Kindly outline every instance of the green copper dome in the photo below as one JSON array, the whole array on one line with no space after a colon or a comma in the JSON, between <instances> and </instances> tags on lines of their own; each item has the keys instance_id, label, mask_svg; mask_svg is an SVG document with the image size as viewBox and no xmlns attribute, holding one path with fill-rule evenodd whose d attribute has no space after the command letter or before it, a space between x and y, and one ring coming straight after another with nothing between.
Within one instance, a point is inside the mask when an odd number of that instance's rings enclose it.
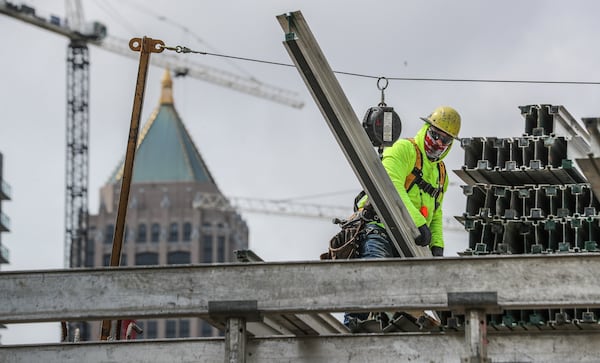
<instances>
[{"instance_id":1,"label":"green copper dome","mask_svg":"<svg viewBox=\"0 0 600 363\"><path fill-rule=\"evenodd\" d=\"M172 81L168 69L162 79L162 87L161 102L140 133L134 162L132 183L155 182L191 181L214 183L214 180L174 107L172 93ZM121 180L124 162L122 161L110 178L110 182L116 182Z\"/></svg>"}]
</instances>

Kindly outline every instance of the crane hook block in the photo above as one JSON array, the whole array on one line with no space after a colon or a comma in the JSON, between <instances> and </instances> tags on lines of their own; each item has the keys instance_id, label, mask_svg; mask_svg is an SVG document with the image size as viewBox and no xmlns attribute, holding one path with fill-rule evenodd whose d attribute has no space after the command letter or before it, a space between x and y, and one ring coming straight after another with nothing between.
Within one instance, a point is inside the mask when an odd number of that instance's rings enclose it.
<instances>
[{"instance_id":1,"label":"crane hook block","mask_svg":"<svg viewBox=\"0 0 600 363\"><path fill-rule=\"evenodd\" d=\"M393 107L381 106L373 107L368 109L363 119L362 125L374 146L378 147L383 146L391 146L400 136L402 128L401 120L398 114L394 111Z\"/></svg>"}]
</instances>

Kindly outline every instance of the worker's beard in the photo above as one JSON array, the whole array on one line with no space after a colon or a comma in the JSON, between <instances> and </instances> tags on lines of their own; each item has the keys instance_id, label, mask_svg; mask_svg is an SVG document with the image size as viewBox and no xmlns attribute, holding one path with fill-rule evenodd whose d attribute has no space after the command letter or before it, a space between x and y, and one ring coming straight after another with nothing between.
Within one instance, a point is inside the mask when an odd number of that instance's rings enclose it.
<instances>
[{"instance_id":1,"label":"worker's beard","mask_svg":"<svg viewBox=\"0 0 600 363\"><path fill-rule=\"evenodd\" d=\"M433 140L427 133L424 139L424 148L427 156L430 161L436 161L440 159L440 158L450 145L451 144L445 145L441 145Z\"/></svg>"}]
</instances>

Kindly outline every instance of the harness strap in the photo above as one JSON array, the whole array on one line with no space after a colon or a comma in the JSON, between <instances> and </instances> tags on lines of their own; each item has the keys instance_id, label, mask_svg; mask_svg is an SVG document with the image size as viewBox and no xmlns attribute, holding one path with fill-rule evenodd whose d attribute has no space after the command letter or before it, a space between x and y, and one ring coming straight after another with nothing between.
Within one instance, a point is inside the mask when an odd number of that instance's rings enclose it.
<instances>
[{"instance_id":1,"label":"harness strap","mask_svg":"<svg viewBox=\"0 0 600 363\"><path fill-rule=\"evenodd\" d=\"M443 188L446 180L446 171L445 164L441 161L437 163L438 169L438 183L439 187L434 187L423 179L422 166L423 165L422 154L415 141L414 138L407 139L412 143L415 149L416 157L415 164L412 171L405 179L405 188L407 192L416 184L420 189L433 197L436 201L436 210L439 206L437 199L443 192ZM358 205L359 202L366 194L363 189L355 198L354 203L354 210L355 212L359 210Z\"/></svg>"},{"instance_id":2,"label":"harness strap","mask_svg":"<svg viewBox=\"0 0 600 363\"><path fill-rule=\"evenodd\" d=\"M420 189L433 197L436 201L436 209L438 205L437 199L440 194L442 194L446 176L446 170L443 161L438 162L438 183L439 187L434 187L423 179L422 166L422 155L418 146L413 138L407 139L415 146L416 158L415 165L412 171L407 177L405 183L405 187L408 192L416 184Z\"/></svg>"},{"instance_id":3,"label":"harness strap","mask_svg":"<svg viewBox=\"0 0 600 363\"><path fill-rule=\"evenodd\" d=\"M417 182L416 178L422 178L422 156L417 144L413 138L407 139L412 143L415 148L416 156L415 164L413 169L411 173L406 177L405 182L405 188L407 191L411 189L413 185Z\"/></svg>"}]
</instances>

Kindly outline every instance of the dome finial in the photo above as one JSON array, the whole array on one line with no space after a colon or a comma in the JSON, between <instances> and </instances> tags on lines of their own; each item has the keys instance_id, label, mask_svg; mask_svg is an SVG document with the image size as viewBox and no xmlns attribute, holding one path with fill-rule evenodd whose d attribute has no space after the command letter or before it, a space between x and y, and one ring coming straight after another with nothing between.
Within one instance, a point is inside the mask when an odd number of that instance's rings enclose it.
<instances>
[{"instance_id":1,"label":"dome finial","mask_svg":"<svg viewBox=\"0 0 600 363\"><path fill-rule=\"evenodd\" d=\"M166 68L162 78L162 91L160 101L161 104L172 104L174 103L173 99L172 86L172 81L170 73L170 69Z\"/></svg>"}]
</instances>

